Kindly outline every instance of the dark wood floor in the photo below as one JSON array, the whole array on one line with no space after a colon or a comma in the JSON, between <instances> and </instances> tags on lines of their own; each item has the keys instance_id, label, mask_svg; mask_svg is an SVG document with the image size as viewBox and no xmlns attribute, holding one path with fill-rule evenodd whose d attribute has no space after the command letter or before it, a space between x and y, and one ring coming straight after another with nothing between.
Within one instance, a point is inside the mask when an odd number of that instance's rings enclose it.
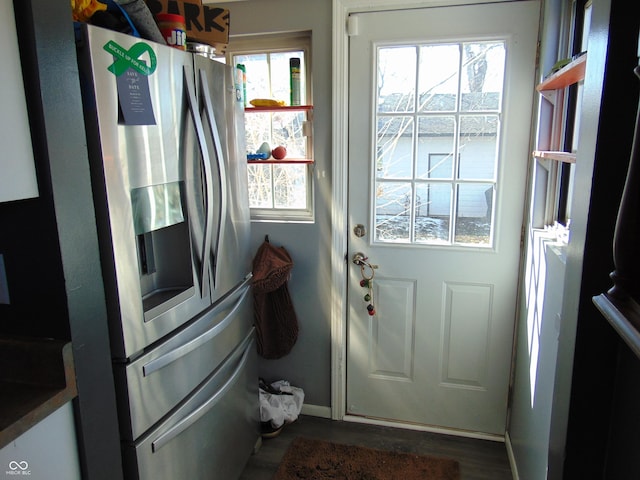
<instances>
[{"instance_id":1,"label":"dark wood floor","mask_svg":"<svg viewBox=\"0 0 640 480\"><path fill-rule=\"evenodd\" d=\"M303 415L295 422L285 426L281 434L275 438L263 440L260 450L250 458L240 480L270 480L292 439L298 436L320 439L341 443L365 446L375 448L417 453L453 458L459 461L461 469L461 480L513 480L504 443L402 429L349 422L343 422Z\"/></svg>"}]
</instances>

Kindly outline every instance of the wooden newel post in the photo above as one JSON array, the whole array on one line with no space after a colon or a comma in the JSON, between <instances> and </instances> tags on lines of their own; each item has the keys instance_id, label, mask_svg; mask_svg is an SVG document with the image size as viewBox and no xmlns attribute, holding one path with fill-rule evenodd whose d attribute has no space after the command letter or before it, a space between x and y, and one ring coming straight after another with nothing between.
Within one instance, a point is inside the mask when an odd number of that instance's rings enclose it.
<instances>
[{"instance_id":1,"label":"wooden newel post","mask_svg":"<svg viewBox=\"0 0 640 480\"><path fill-rule=\"evenodd\" d=\"M614 300L624 301L631 300L640 306L640 105L636 119L635 131L627 177L618 214L614 236L613 249L613 257L615 269L611 274L614 285L607 293ZM640 80L640 65L633 70Z\"/></svg>"}]
</instances>

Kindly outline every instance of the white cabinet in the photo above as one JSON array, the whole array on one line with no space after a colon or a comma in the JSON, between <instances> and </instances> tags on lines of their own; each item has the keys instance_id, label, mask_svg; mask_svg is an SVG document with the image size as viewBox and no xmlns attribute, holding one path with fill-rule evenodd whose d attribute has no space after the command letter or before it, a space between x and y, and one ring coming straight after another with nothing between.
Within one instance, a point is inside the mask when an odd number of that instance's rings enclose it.
<instances>
[{"instance_id":1,"label":"white cabinet","mask_svg":"<svg viewBox=\"0 0 640 480\"><path fill-rule=\"evenodd\" d=\"M37 197L38 192L33 153L19 52L13 5L12 1L1 1L0 6L0 66L0 105L2 105L0 119L0 202Z\"/></svg>"},{"instance_id":2,"label":"white cabinet","mask_svg":"<svg viewBox=\"0 0 640 480\"><path fill-rule=\"evenodd\" d=\"M27 476L34 480L48 480L53 479L80 480L81 478L72 406L71 402L68 402L4 447L0 451L0 472L4 471L8 478Z\"/></svg>"}]
</instances>

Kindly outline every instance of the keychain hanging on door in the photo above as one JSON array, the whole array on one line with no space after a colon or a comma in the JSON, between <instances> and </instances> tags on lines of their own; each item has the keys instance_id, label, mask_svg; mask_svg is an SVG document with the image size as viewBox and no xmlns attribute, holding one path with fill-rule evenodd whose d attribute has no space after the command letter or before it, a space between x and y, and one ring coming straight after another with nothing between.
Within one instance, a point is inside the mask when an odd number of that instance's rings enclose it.
<instances>
[{"instance_id":1,"label":"keychain hanging on door","mask_svg":"<svg viewBox=\"0 0 640 480\"><path fill-rule=\"evenodd\" d=\"M367 311L370 316L372 316L376 313L374 305L373 290L373 279L375 275L374 271L377 267L377 265L373 265L367 262L367 257L363 257L359 262L362 280L360 282L360 286L368 289L368 293L364 295L364 301L367 302ZM368 267L370 271L370 275L368 277L365 272L365 267Z\"/></svg>"}]
</instances>

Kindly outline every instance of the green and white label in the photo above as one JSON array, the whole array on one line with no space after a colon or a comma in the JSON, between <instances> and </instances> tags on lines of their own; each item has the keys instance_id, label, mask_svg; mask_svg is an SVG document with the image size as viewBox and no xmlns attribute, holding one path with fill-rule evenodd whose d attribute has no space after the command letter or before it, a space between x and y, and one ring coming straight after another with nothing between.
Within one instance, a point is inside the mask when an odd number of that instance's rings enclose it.
<instances>
[{"instance_id":1,"label":"green and white label","mask_svg":"<svg viewBox=\"0 0 640 480\"><path fill-rule=\"evenodd\" d=\"M155 53L150 45L142 42L136 43L128 50L112 40L105 44L103 48L115 57L114 63L107 69L118 77L130 68L146 76L150 75L156 70L157 64L157 59ZM138 58L145 53L148 53L150 65L147 65L147 62Z\"/></svg>"}]
</instances>

